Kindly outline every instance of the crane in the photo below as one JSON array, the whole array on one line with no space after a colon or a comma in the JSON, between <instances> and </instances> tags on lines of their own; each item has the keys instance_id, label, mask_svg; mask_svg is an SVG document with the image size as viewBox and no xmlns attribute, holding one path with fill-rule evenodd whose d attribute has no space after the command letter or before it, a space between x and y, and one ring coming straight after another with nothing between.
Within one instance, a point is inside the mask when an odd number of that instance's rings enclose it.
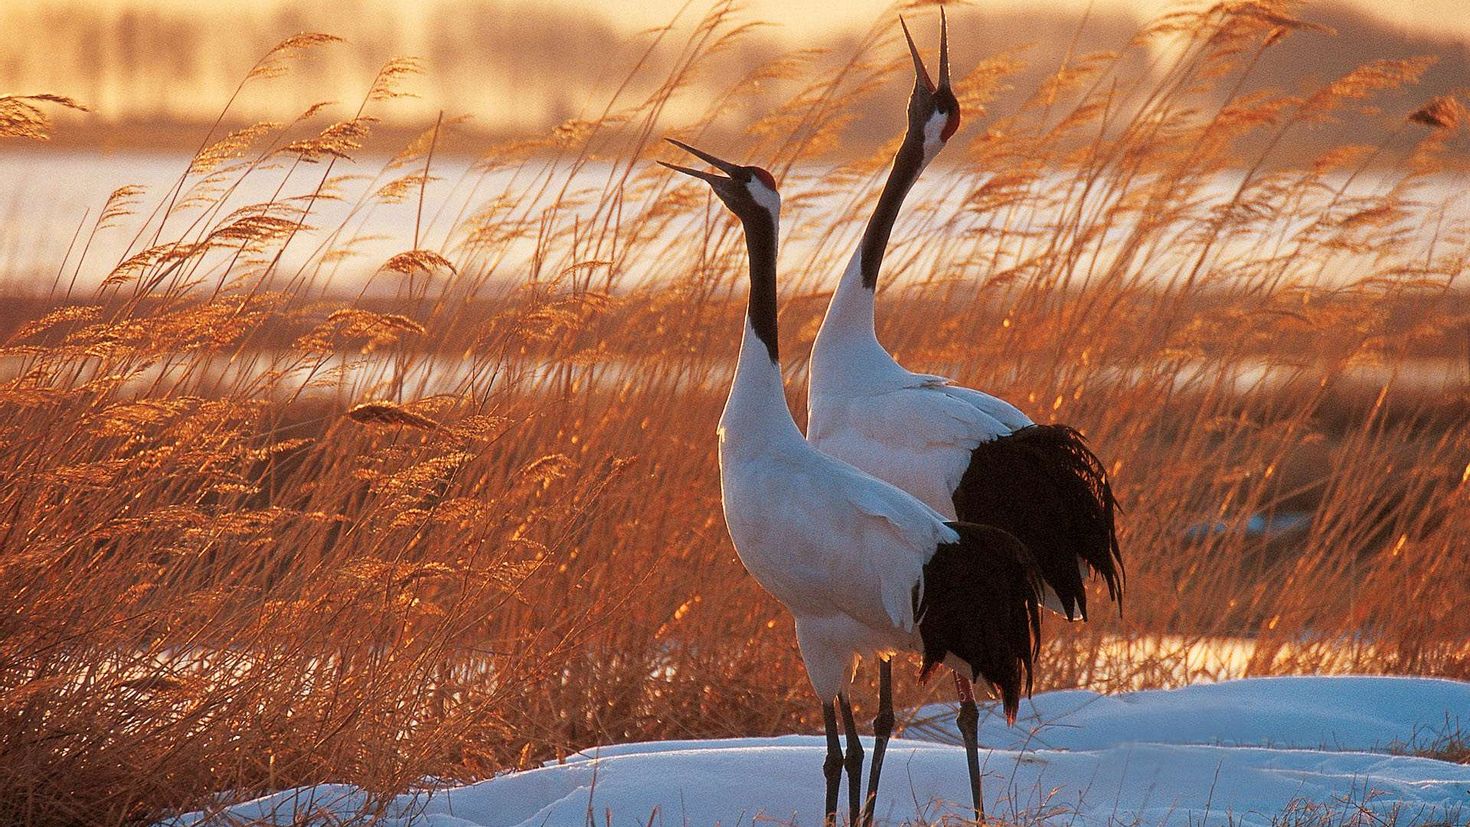
<instances>
[{"instance_id":1,"label":"crane","mask_svg":"<svg viewBox=\"0 0 1470 827\"><path fill-rule=\"evenodd\" d=\"M842 771L847 770L850 825L870 822L885 750L893 722L889 658L903 650L922 653L922 678L942 663L967 676L963 684L983 680L1001 697L1008 720L1014 722L1021 692L1029 693L1040 640L1040 573L1022 542L994 527L951 521L911 495L817 449L803 438L787 405L780 368L777 326L777 239L780 199L774 178L760 167L736 165L673 139L669 141L719 170L713 173L662 162L670 169L705 181L742 224L747 244L750 288L744 329L734 379L717 429L723 509L730 537L746 570L794 616L797 643L810 683L821 701L827 745L824 767L826 823L834 826ZM858 661L867 656L881 663L880 710L865 804L859 778L864 758L847 693ZM972 732L965 742L973 805L983 814L976 742ZM840 710L847 742L843 753L836 720ZM972 724L978 719L972 696L967 702Z\"/></svg>"},{"instance_id":2,"label":"crane","mask_svg":"<svg viewBox=\"0 0 1470 827\"><path fill-rule=\"evenodd\" d=\"M1037 559L1045 580L1045 605L1072 620L1087 618L1085 579L1091 574L1101 578L1121 611L1125 572L1115 526L1116 503L1105 468L1077 430L1062 424L1038 425L1013 405L992 395L956 385L945 377L911 372L898 364L877 339L874 322L877 276L900 206L920 174L958 130L962 113L951 86L946 23L942 7L938 84L931 79L905 23L900 20L917 77L908 104L908 127L873 213L831 299L813 346L810 367L807 437L814 446L916 496L947 518L995 526L1019 538Z\"/></svg>"}]
</instances>

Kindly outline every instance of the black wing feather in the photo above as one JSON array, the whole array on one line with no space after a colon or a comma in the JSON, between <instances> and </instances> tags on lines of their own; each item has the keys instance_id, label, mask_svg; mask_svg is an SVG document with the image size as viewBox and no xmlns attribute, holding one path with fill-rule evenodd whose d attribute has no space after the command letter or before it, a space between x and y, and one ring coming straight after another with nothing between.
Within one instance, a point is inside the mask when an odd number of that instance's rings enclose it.
<instances>
[{"instance_id":1,"label":"black wing feather","mask_svg":"<svg viewBox=\"0 0 1470 827\"><path fill-rule=\"evenodd\" d=\"M1115 528L1116 502L1104 467L1077 430L1064 425L1031 425L977 447L953 499L958 520L1001 528L1018 538L1035 556L1047 584L1058 597L1069 619L1087 619L1086 590L1077 560L1105 581L1110 597L1122 611L1124 568Z\"/></svg>"},{"instance_id":2,"label":"black wing feather","mask_svg":"<svg viewBox=\"0 0 1470 827\"><path fill-rule=\"evenodd\" d=\"M970 666L972 680L990 683L1002 700L1008 722L1014 723L1021 693L1032 694L1034 662L1040 649L1040 625L1041 575L1035 560L1017 538L997 528L965 523L949 523L961 535L957 543L940 545L923 570L923 590L915 606L924 651L921 679L952 654Z\"/></svg>"}]
</instances>

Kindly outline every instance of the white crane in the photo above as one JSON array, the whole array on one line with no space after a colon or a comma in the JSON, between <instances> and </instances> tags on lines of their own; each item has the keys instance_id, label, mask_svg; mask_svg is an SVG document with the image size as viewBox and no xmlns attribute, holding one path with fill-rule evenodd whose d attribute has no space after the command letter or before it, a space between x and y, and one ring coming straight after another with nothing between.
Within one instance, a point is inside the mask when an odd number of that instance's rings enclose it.
<instances>
[{"instance_id":1,"label":"white crane","mask_svg":"<svg viewBox=\"0 0 1470 827\"><path fill-rule=\"evenodd\" d=\"M992 527L948 521L918 499L816 449L802 437L787 406L779 364L776 271L779 197L773 177L763 169L730 163L676 141L670 141L725 173L717 174L669 164L664 165L707 182L745 227L750 273L748 311L734 379L718 428L722 499L728 530L745 568L794 615L798 646L810 681L822 704L828 749L824 766L826 823L835 824L839 785L844 766L848 775L850 823L870 822L892 716L888 659L898 651L921 651L925 676L940 662L994 687L1010 720L1014 720L1021 692L1029 692L1040 633L1040 576L1029 553L1017 539ZM847 693L859 658L874 657L884 665L878 729L864 807L859 783L863 757ZM982 813L976 740L969 738L966 747L974 806ZM840 707L848 741L845 757L839 742L837 715Z\"/></svg>"},{"instance_id":2,"label":"white crane","mask_svg":"<svg viewBox=\"0 0 1470 827\"><path fill-rule=\"evenodd\" d=\"M932 81L905 25L903 29L917 74L908 107L908 127L874 212L830 302L813 347L810 366L808 439L824 453L845 461L912 494L948 518L995 526L1019 538L1037 559L1046 582L1046 605L1071 619L1086 618L1085 578L1091 573L1102 578L1121 611L1123 566L1114 524L1115 502L1105 469L1076 430L1061 424L1037 425L1013 405L988 394L954 385L944 377L913 373L899 365L877 340L874 324L875 290L883 255L901 203L924 168L932 161L960 125L960 109L950 85L947 33L942 10L938 85Z\"/></svg>"}]
</instances>

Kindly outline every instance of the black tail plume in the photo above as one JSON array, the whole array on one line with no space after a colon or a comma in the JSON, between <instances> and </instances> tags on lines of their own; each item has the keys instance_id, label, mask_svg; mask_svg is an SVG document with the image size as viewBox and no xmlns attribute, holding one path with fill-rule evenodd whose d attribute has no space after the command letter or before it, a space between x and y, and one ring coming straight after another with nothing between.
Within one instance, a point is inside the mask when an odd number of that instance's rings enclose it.
<instances>
[{"instance_id":1,"label":"black tail plume","mask_svg":"<svg viewBox=\"0 0 1470 827\"><path fill-rule=\"evenodd\" d=\"M1034 555L1051 590L1058 596L1068 619L1087 619L1086 592L1079 561L1106 583L1110 598L1117 603L1121 615L1125 573L1115 526L1116 504L1104 465L1088 447L1080 433L1069 426L1055 424L1030 426L974 448L969 466L953 496L957 517L963 521L995 526L1016 536Z\"/></svg>"},{"instance_id":2,"label":"black tail plume","mask_svg":"<svg viewBox=\"0 0 1470 827\"><path fill-rule=\"evenodd\" d=\"M1029 696L1033 685L1033 666L1040 649L1040 608L1042 581L1036 562L1019 539L997 528L966 523L950 523L961 536L957 543L941 545L924 568L923 590L915 604L924 651L921 680L951 654L969 665L971 680L988 682L1000 694L1008 723L1014 723L1022 691Z\"/></svg>"}]
</instances>

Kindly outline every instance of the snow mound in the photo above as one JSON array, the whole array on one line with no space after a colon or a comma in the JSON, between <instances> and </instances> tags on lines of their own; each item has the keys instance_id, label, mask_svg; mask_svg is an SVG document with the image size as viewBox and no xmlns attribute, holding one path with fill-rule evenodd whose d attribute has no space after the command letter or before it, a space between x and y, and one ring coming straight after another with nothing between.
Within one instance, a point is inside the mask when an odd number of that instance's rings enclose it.
<instances>
[{"instance_id":1,"label":"snow mound","mask_svg":"<svg viewBox=\"0 0 1470 827\"><path fill-rule=\"evenodd\" d=\"M1278 822L1323 823L1464 824L1470 816L1470 766L1362 751L1440 728L1460 710L1470 709L1470 684L1425 679L1305 678L1260 679L1103 698L1092 693L1064 692L1039 695L1029 709L1036 732L1027 748L981 752L988 812L1015 822L1086 827L1118 824L1266 826ZM386 823L432 827L527 827L595 824L671 825L821 824L823 738L796 736L626 744L587 751L563 763L498 777L469 786L404 794L391 803ZM898 738L890 744L877 811L881 824L936 823L946 814L963 815L968 794L963 751L950 744ZM213 817L193 813L169 824L290 823L309 816L323 823L352 823L368 803L362 791L338 784L288 791L240 805ZM1019 737L987 724L988 744ZM1296 748L1309 745L1350 751Z\"/></svg>"},{"instance_id":2,"label":"snow mound","mask_svg":"<svg viewBox=\"0 0 1470 827\"><path fill-rule=\"evenodd\" d=\"M1016 726L1007 727L997 708L981 719L980 743L1004 749L1102 749L1126 743L1223 745L1373 751L1420 741L1455 725L1455 715L1470 715L1470 683L1424 678L1384 677L1282 677L1256 678L1107 696L1086 690L1048 691L1022 703ZM947 704L932 704L914 712L905 737L959 745L960 741L954 722L955 707ZM1463 725L1470 730L1470 716Z\"/></svg>"}]
</instances>

